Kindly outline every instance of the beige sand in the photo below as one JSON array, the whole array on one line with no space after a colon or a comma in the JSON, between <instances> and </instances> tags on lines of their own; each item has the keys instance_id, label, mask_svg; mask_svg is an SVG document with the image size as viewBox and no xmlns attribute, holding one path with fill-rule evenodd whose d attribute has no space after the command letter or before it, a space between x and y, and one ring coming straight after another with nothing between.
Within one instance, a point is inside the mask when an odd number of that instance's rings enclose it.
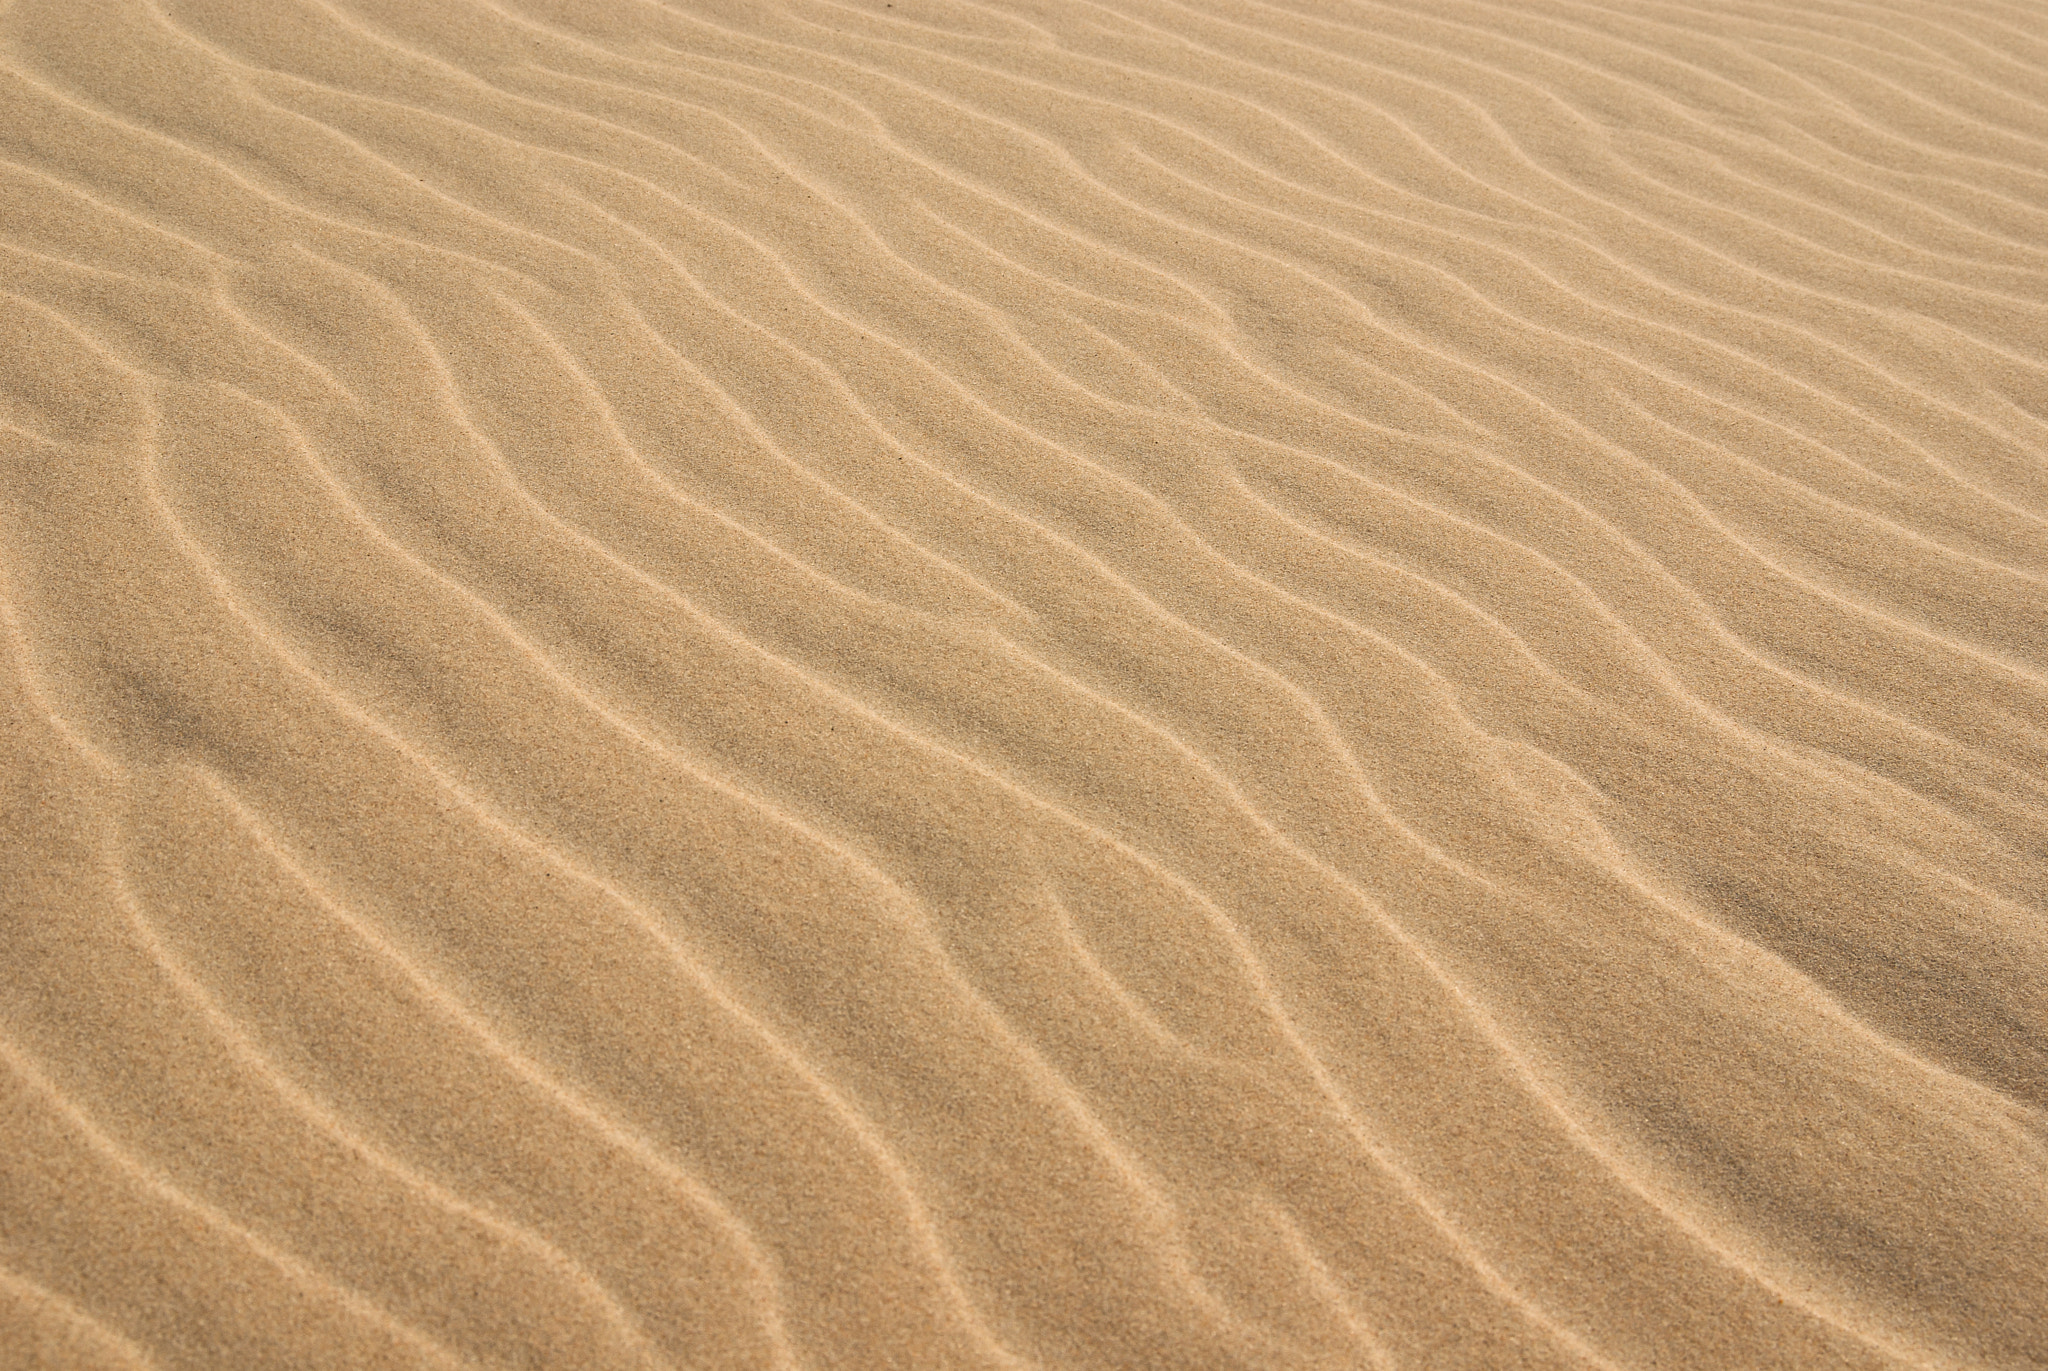
<instances>
[{"instance_id":1,"label":"beige sand","mask_svg":"<svg viewBox=\"0 0 2048 1371\"><path fill-rule=\"evenodd\" d=\"M2005 0L777 0L0 0L0 1366L11 1367L1597 1368L2042 1367L2048 1349L2048 8Z\"/></svg>"}]
</instances>

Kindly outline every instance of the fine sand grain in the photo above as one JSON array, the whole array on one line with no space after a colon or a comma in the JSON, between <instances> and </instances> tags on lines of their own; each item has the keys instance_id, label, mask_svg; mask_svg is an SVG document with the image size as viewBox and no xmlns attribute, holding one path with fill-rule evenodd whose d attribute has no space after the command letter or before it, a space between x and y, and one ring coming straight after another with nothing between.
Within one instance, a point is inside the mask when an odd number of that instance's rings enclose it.
<instances>
[{"instance_id":1,"label":"fine sand grain","mask_svg":"<svg viewBox=\"0 0 2048 1371\"><path fill-rule=\"evenodd\" d=\"M0 1367L387 1368L2042 1368L2048 1356L2048 4L1999 0L0 0Z\"/></svg>"}]
</instances>

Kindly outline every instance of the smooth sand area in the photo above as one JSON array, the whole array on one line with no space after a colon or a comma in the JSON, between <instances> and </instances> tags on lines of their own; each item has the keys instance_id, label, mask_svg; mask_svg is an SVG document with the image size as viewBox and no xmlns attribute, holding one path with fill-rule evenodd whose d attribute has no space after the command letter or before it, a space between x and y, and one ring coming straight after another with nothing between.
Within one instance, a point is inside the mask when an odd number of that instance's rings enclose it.
<instances>
[{"instance_id":1,"label":"smooth sand area","mask_svg":"<svg viewBox=\"0 0 2048 1371\"><path fill-rule=\"evenodd\" d=\"M0 0L0 1368L1013 1369L2048 1368L2048 4L1975 0Z\"/></svg>"}]
</instances>

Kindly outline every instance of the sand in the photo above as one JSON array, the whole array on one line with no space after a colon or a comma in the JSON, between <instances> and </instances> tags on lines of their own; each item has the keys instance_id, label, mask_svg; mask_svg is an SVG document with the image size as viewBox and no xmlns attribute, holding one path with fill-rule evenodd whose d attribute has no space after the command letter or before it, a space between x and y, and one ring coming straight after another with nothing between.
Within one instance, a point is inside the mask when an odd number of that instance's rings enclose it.
<instances>
[{"instance_id":1,"label":"sand","mask_svg":"<svg viewBox=\"0 0 2048 1371\"><path fill-rule=\"evenodd\" d=\"M1996 0L0 0L0 1365L11 1368L2041 1368L2048 1342L2048 8Z\"/></svg>"}]
</instances>

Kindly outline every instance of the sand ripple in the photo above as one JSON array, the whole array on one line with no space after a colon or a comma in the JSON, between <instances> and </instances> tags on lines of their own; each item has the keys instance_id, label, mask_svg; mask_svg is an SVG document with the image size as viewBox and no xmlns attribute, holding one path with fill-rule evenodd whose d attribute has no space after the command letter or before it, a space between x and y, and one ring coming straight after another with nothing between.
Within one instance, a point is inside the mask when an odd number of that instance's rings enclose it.
<instances>
[{"instance_id":1,"label":"sand ripple","mask_svg":"<svg viewBox=\"0 0 2048 1371\"><path fill-rule=\"evenodd\" d=\"M2048 1363L2048 24L2029 4L1411 0L0 0L0 1360L13 1367L2040 1367Z\"/></svg>"}]
</instances>

